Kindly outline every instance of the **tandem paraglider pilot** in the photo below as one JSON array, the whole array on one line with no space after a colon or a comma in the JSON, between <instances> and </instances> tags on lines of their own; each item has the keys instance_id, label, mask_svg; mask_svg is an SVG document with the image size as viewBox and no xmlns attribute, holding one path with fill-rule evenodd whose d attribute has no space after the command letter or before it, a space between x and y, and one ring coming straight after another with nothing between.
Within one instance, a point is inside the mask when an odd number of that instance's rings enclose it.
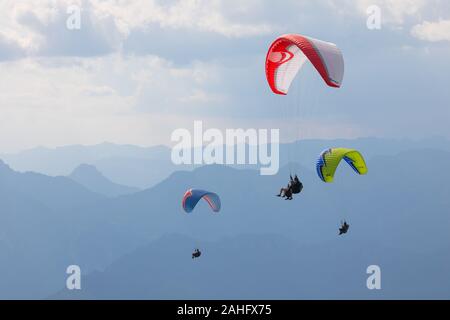
<instances>
[{"instance_id":1,"label":"tandem paraglider pilot","mask_svg":"<svg viewBox=\"0 0 450 320\"><path fill-rule=\"evenodd\" d=\"M291 174L290 176L290 180L286 188L280 188L280 193L276 196L285 198L285 200L291 200L293 199L292 194L297 194L301 192L303 188L303 185L297 176L296 174L293 179L292 175Z\"/></svg>"}]
</instances>

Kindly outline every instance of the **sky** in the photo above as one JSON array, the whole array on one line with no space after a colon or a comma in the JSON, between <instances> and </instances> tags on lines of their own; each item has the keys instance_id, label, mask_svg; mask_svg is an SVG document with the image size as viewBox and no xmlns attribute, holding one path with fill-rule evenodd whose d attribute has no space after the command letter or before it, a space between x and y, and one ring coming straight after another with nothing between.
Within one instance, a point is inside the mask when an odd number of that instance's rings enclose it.
<instances>
[{"instance_id":1,"label":"sky","mask_svg":"<svg viewBox=\"0 0 450 320\"><path fill-rule=\"evenodd\" d=\"M306 68L297 80L302 103L300 117L295 119L302 131L302 138L352 138L361 137L422 138L432 136L450 137L450 92L447 78L450 70L450 2L446 0L287 0L283 1L257 0L144 0L99 1L39 0L31 1L1 0L0 8L0 152L12 152L38 146L52 147L73 144L94 144L106 141L115 143L145 145L171 144L170 135L177 128L192 129L194 120L202 120L205 128L288 128L293 121L283 116L281 98L271 93L265 80L264 62L268 47L277 36L286 33L298 33L336 43L344 54L345 70L343 86L337 90L326 87L312 68ZM380 11L380 29L369 29L366 24L374 4ZM73 8L80 8L80 28L68 28L68 22L73 21ZM289 130L280 138L289 140Z\"/></svg>"}]
</instances>

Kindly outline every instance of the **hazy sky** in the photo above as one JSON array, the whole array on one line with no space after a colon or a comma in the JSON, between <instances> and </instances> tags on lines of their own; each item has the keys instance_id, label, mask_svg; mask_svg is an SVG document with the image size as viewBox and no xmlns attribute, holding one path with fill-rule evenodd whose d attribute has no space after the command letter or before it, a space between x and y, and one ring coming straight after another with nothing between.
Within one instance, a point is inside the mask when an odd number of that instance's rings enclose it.
<instances>
[{"instance_id":1,"label":"hazy sky","mask_svg":"<svg viewBox=\"0 0 450 320\"><path fill-rule=\"evenodd\" d=\"M450 137L450 92L448 78L450 71L450 0L328 0L316 1L226 0L40 1L1 0L0 8L0 152L14 151L41 145L93 144L105 141L145 145L168 144L172 130L182 127L192 128L193 120L203 120L206 127L231 128L284 128L279 98L271 93L265 81L264 62L267 48L278 35L285 33L299 33L336 43L343 51L346 69L342 89L326 88L314 71L307 68L301 79L305 81L301 89L304 108L300 120L303 137L327 138L372 136L417 138L438 135ZM377 4L381 11L381 30L369 30L366 25L368 6ZM81 29L70 30L66 25L70 4L81 7Z\"/></svg>"}]
</instances>

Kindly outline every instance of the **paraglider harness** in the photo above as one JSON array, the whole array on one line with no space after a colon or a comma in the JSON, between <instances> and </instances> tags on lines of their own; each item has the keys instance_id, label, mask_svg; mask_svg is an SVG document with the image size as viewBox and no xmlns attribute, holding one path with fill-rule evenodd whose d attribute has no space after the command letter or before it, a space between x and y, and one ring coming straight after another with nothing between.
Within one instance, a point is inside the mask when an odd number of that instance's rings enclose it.
<instances>
[{"instance_id":1,"label":"paraglider harness","mask_svg":"<svg viewBox=\"0 0 450 320\"><path fill-rule=\"evenodd\" d=\"M303 188L303 184L301 183L296 174L294 178L290 175L290 187L291 191L293 194L297 194L301 192Z\"/></svg>"},{"instance_id":2,"label":"paraglider harness","mask_svg":"<svg viewBox=\"0 0 450 320\"><path fill-rule=\"evenodd\" d=\"M349 228L349 223L348 225L346 221L342 222L344 223L341 222L342 225L341 226L339 229L339 235L347 233L347 232Z\"/></svg>"},{"instance_id":3,"label":"paraglider harness","mask_svg":"<svg viewBox=\"0 0 450 320\"><path fill-rule=\"evenodd\" d=\"M291 200L293 199L292 194L297 194L301 192L303 188L303 185L298 178L296 174L294 178L292 178L292 175L290 175L290 180L288 184L287 188L281 188L280 193L276 196L281 197L281 196L287 200Z\"/></svg>"},{"instance_id":4,"label":"paraglider harness","mask_svg":"<svg viewBox=\"0 0 450 320\"><path fill-rule=\"evenodd\" d=\"M197 258L201 256L201 253L199 249L195 249L193 253L192 254L192 259Z\"/></svg>"}]
</instances>

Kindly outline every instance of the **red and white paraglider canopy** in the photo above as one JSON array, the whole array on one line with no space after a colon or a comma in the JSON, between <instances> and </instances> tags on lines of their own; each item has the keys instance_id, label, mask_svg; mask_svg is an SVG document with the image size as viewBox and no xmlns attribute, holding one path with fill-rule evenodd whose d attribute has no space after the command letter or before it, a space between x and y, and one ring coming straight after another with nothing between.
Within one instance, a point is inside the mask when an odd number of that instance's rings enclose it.
<instances>
[{"instance_id":1,"label":"red and white paraglider canopy","mask_svg":"<svg viewBox=\"0 0 450 320\"><path fill-rule=\"evenodd\" d=\"M340 87L342 83L344 71L344 60L341 52L335 44L296 34L287 34L279 37L273 42L268 51L266 58L266 76L270 87L274 93L283 95L287 94L290 86L296 75L299 71L306 61L310 61L329 87Z\"/></svg>"}]
</instances>

